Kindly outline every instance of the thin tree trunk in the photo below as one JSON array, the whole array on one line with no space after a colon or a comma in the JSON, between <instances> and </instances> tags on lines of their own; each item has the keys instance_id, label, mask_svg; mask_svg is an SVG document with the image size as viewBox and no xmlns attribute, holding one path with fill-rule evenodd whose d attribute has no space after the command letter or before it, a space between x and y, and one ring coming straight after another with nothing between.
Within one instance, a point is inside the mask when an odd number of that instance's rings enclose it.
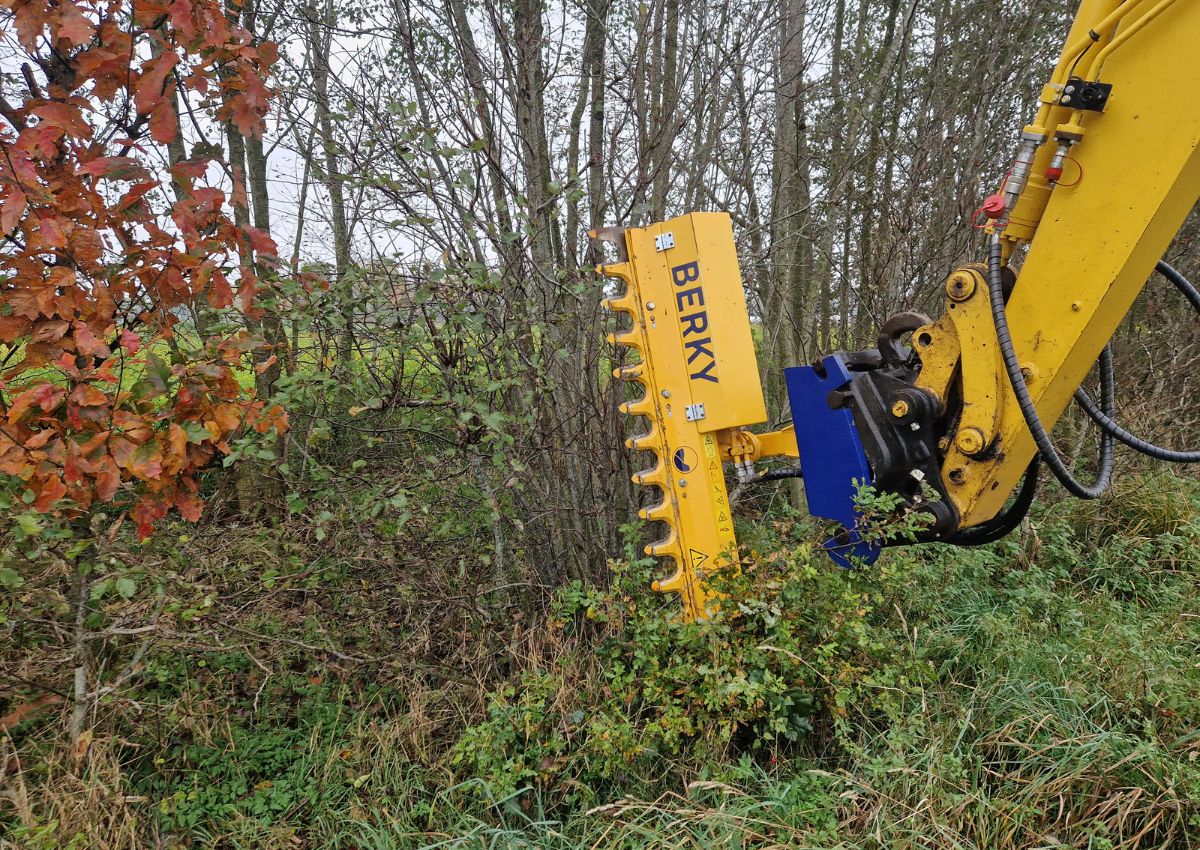
<instances>
[{"instance_id":1,"label":"thin tree trunk","mask_svg":"<svg viewBox=\"0 0 1200 850\"><path fill-rule=\"evenodd\" d=\"M666 216L667 195L670 184L675 137L682 120L676 113L679 97L677 77L680 5L679 0L665 0L661 59L662 73L654 131L654 145L651 160L651 178L652 182L650 215L651 221L663 220Z\"/></svg>"},{"instance_id":2,"label":"thin tree trunk","mask_svg":"<svg viewBox=\"0 0 1200 850\"><path fill-rule=\"evenodd\" d=\"M90 608L90 594L91 584L82 562L77 558L73 564L72 604L74 608L73 627L73 698L69 726L69 734L73 745L77 745L86 728L92 702L89 678L92 662L92 653L87 634L87 618Z\"/></svg>"},{"instance_id":3,"label":"thin tree trunk","mask_svg":"<svg viewBox=\"0 0 1200 850\"><path fill-rule=\"evenodd\" d=\"M334 253L334 290L342 323L337 342L338 371L344 374L348 373L354 345L354 298L350 290L350 244L342 176L339 170L338 149L329 97L329 55L332 31L336 23L336 14L331 0L326 0L320 15L314 2L308 8L308 32L313 61L312 72L315 117L321 140L322 161L318 177L324 184L330 198L331 224Z\"/></svg>"}]
</instances>

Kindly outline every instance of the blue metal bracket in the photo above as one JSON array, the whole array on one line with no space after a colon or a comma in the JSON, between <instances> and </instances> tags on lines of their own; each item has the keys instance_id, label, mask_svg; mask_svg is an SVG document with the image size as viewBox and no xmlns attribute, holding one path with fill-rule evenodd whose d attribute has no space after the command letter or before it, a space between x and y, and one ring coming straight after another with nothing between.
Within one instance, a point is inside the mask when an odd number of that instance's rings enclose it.
<instances>
[{"instance_id":1,"label":"blue metal bracket","mask_svg":"<svg viewBox=\"0 0 1200 850\"><path fill-rule=\"evenodd\" d=\"M784 370L809 511L812 515L839 522L847 530L848 538L844 535L825 541L824 546L830 557L840 566L849 568L862 564L873 564L880 552L879 545L863 540L856 529L859 517L854 502L857 486L872 484L871 471L850 409L830 409L828 402L830 393L845 388L852 378L841 354L832 354L822 360L824 376L811 366L791 367Z\"/></svg>"}]
</instances>

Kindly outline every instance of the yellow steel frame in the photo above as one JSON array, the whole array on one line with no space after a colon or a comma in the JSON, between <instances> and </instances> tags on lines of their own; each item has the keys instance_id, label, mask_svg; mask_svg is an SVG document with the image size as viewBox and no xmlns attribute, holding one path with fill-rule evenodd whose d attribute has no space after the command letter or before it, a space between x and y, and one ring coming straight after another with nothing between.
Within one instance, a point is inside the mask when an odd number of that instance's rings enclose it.
<instances>
[{"instance_id":1,"label":"yellow steel frame","mask_svg":"<svg viewBox=\"0 0 1200 850\"><path fill-rule=\"evenodd\" d=\"M640 361L614 370L614 376L639 385L643 396L622 406L622 412L648 421L647 431L626 441L628 447L653 455L653 465L632 477L635 483L660 489L662 501L639 512L641 518L666 524L667 536L645 548L646 554L672 558L674 572L654 585L656 590L680 594L689 619L706 618L714 602L703 581L713 570L736 564L736 541L722 464L731 459L731 432L766 420L766 412L729 215L722 213L694 213L644 228L608 228L591 235L614 246L620 261L600 266L597 271L624 284L624 291L605 303L630 326L610 336L611 342L635 351Z\"/></svg>"},{"instance_id":2,"label":"yellow steel frame","mask_svg":"<svg viewBox=\"0 0 1200 850\"><path fill-rule=\"evenodd\" d=\"M1200 62L1189 58L1200 40L1200 3L1183 0L1083 0L1035 122L1025 130L1048 139L1037 151L1029 181L1002 233L1006 257L1024 242L1029 246L1006 309L1013 339L1038 414L1048 427L1057 421L1200 196ZM980 266L958 270L947 282L948 316L937 323L943 342L921 347L924 386L939 382L954 368L958 372L964 418L943 464L943 480L966 528L996 516L1037 450L999 359ZM1074 111L1057 103L1072 64L1077 76L1113 84L1112 94L1103 113ZM1043 175L1056 147L1056 133L1078 140L1070 152L1080 177L1054 187ZM953 281L964 274L974 279L970 296L956 300ZM951 345L943 341L951 325L956 337Z\"/></svg>"},{"instance_id":3,"label":"yellow steel frame","mask_svg":"<svg viewBox=\"0 0 1200 850\"><path fill-rule=\"evenodd\" d=\"M1200 62L1188 58L1200 42L1200 3L1193 0L1082 0L1054 74L1042 93L1038 114L1023 136L1038 141L1030 175L998 231L1006 264L1021 245L1029 247L1006 307L1011 333L1032 398L1048 428L1061 414L1200 196ZM620 259L597 270L625 283L625 291L608 304L632 324L610 339L637 352L640 360L613 373L643 386L643 398L622 405L625 412L649 420L649 429L626 444L653 454L656 462L632 480L661 489L663 500L640 516L667 524L668 536L645 551L673 559L675 571L654 587L681 595L689 618L707 617L715 603L703 580L713 568L736 564L736 546L722 464L797 453L791 429L754 435L744 428L767 419L728 215L698 212L644 228L603 230L591 236L614 244ZM942 480L966 528L996 517L1036 451L1003 366L988 302L987 269L975 263L955 270L946 281L947 308L943 317L912 334L924 366L917 383L961 409L956 430L942 441ZM1101 79L1114 87L1104 113L1082 112L1060 104L1071 71L1083 79ZM1062 138L1070 139L1079 180L1054 186L1045 173Z\"/></svg>"}]
</instances>

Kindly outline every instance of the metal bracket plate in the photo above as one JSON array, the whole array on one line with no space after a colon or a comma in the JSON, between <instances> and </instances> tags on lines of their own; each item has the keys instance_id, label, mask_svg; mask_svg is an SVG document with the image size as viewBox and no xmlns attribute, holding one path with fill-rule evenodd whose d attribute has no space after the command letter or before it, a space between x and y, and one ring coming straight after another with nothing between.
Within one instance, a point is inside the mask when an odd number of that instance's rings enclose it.
<instances>
[{"instance_id":1,"label":"metal bracket plate","mask_svg":"<svg viewBox=\"0 0 1200 850\"><path fill-rule=\"evenodd\" d=\"M1107 83L1087 81L1077 77L1071 77L1064 86L1059 99L1060 104L1074 109L1097 112L1103 112L1105 108L1113 86Z\"/></svg>"},{"instance_id":2,"label":"metal bracket plate","mask_svg":"<svg viewBox=\"0 0 1200 850\"><path fill-rule=\"evenodd\" d=\"M662 252L675 247L675 240L673 232L666 232L659 235L655 236L654 241L656 252Z\"/></svg>"}]
</instances>

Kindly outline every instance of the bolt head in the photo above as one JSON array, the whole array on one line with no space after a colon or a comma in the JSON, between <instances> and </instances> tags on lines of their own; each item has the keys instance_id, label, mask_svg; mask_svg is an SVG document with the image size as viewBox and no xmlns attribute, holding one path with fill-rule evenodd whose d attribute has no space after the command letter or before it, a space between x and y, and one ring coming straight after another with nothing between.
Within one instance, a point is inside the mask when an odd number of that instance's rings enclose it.
<instances>
[{"instance_id":1,"label":"bolt head","mask_svg":"<svg viewBox=\"0 0 1200 850\"><path fill-rule=\"evenodd\" d=\"M649 310L654 310L655 308L655 303L653 302L647 302L646 307Z\"/></svg>"},{"instance_id":2,"label":"bolt head","mask_svg":"<svg viewBox=\"0 0 1200 850\"><path fill-rule=\"evenodd\" d=\"M963 429L957 436L956 443L958 448L964 453L969 455L973 455L983 450L985 443L984 436L980 430L976 428L971 427Z\"/></svg>"},{"instance_id":3,"label":"bolt head","mask_svg":"<svg viewBox=\"0 0 1200 850\"><path fill-rule=\"evenodd\" d=\"M668 398L672 395L669 389L663 389L661 392L662 397L664 398Z\"/></svg>"},{"instance_id":4,"label":"bolt head","mask_svg":"<svg viewBox=\"0 0 1200 850\"><path fill-rule=\"evenodd\" d=\"M952 300L957 301L962 301L971 297L974 293L976 287L974 278L967 274L963 273L956 273L949 279L947 287L947 293Z\"/></svg>"},{"instance_id":5,"label":"bolt head","mask_svg":"<svg viewBox=\"0 0 1200 850\"><path fill-rule=\"evenodd\" d=\"M892 415L896 418L902 418L909 413L909 406L907 402L903 400L898 400L892 405L891 410Z\"/></svg>"}]
</instances>

